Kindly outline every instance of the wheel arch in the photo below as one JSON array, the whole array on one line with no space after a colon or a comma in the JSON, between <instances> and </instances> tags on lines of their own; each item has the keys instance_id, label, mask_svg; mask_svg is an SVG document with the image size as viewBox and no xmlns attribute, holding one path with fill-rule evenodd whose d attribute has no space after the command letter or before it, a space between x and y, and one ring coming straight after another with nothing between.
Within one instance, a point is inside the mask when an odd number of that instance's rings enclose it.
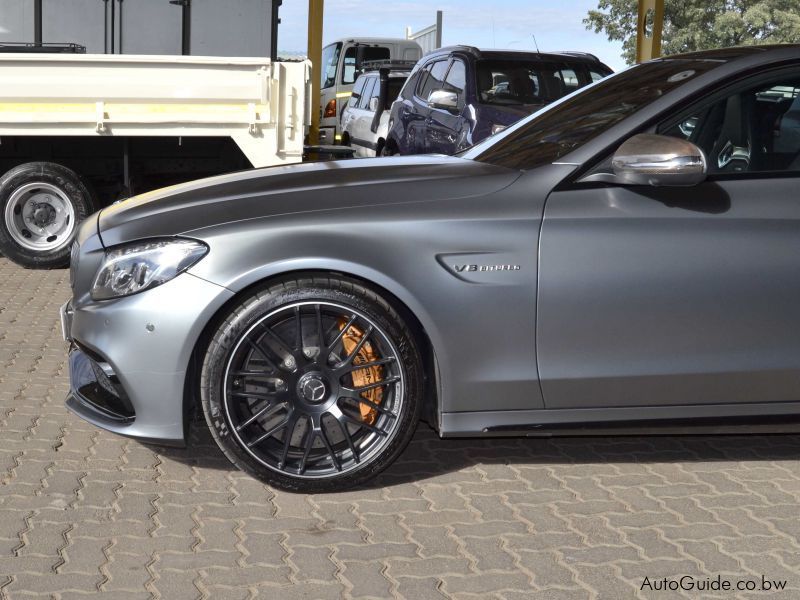
<instances>
[{"instance_id":1,"label":"wheel arch","mask_svg":"<svg viewBox=\"0 0 800 600\"><path fill-rule=\"evenodd\" d=\"M439 432L442 401L442 384L436 348L430 333L431 323L426 328L427 315L423 314L422 320L417 314L425 311L412 299L410 303L402 298L408 298L401 285L382 285L356 268L349 269L304 267L265 274L257 278L251 277L247 283L233 290L235 294L217 309L205 325L200 335L196 341L187 366L183 400L184 430L188 435L188 422L200 408L199 397L199 377L204 353L217 327L229 310L245 296L260 288L269 287L280 281L315 276L319 277L340 276L351 280L370 289L383 297L401 316L408 324L414 335L422 356L424 379L424 393L422 418ZM395 293L393 289L399 290L400 294Z\"/></svg>"}]
</instances>

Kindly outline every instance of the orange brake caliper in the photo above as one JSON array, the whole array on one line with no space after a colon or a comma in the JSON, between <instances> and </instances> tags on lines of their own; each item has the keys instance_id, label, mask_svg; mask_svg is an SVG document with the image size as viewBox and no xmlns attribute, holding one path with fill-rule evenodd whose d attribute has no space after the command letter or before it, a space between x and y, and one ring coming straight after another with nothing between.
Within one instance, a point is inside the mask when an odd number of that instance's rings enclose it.
<instances>
[{"instance_id":1,"label":"orange brake caliper","mask_svg":"<svg viewBox=\"0 0 800 600\"><path fill-rule=\"evenodd\" d=\"M383 366L372 366L356 370L351 373L354 388L357 388L380 381L383 377ZM357 346L364 334L362 330L352 324L341 339L346 355L350 355ZM370 342L365 342L354 359L352 364L355 366L375 361L380 359ZM359 403L360 414L363 421L368 424L374 424L377 417L377 411L364 403ZM383 393L382 388L375 388L361 393L362 397L374 404L381 404ZM346 326L346 322L343 318L339 323L340 332Z\"/></svg>"}]
</instances>

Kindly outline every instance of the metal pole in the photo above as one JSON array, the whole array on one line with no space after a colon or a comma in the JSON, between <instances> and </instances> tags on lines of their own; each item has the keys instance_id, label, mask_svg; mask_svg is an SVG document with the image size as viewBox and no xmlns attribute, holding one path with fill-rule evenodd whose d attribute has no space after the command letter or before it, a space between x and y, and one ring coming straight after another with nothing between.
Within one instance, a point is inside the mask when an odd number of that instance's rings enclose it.
<instances>
[{"instance_id":1,"label":"metal pole","mask_svg":"<svg viewBox=\"0 0 800 600\"><path fill-rule=\"evenodd\" d=\"M441 10L437 10L436 17L436 32L435 49L442 48L442 29L443 13Z\"/></svg>"},{"instance_id":2,"label":"metal pole","mask_svg":"<svg viewBox=\"0 0 800 600\"><path fill-rule=\"evenodd\" d=\"M311 123L308 134L310 146L319 144L320 108L320 95L322 68L321 62L324 6L324 0L309 0L308 21L308 41L307 54L312 63L311 76Z\"/></svg>"},{"instance_id":3,"label":"metal pole","mask_svg":"<svg viewBox=\"0 0 800 600\"><path fill-rule=\"evenodd\" d=\"M661 43L664 15L664 0L639 0L638 21L636 45L636 62L643 62L661 56Z\"/></svg>"},{"instance_id":4,"label":"metal pole","mask_svg":"<svg viewBox=\"0 0 800 600\"><path fill-rule=\"evenodd\" d=\"M270 61L277 61L278 55L278 28L280 23L279 10L283 0L272 0L271 30L270 45Z\"/></svg>"},{"instance_id":5,"label":"metal pole","mask_svg":"<svg viewBox=\"0 0 800 600\"><path fill-rule=\"evenodd\" d=\"M43 40L42 39L42 0L35 0L33 14L34 12L34 43L37 45L41 45Z\"/></svg>"}]
</instances>

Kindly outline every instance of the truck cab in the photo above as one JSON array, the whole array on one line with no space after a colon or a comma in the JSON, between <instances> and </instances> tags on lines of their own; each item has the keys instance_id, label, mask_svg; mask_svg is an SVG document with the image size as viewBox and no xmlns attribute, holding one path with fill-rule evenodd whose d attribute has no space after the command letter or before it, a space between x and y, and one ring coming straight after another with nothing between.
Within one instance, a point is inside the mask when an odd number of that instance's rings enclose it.
<instances>
[{"instance_id":1,"label":"truck cab","mask_svg":"<svg viewBox=\"0 0 800 600\"><path fill-rule=\"evenodd\" d=\"M347 104L355 82L362 71L362 64L370 61L385 60L418 61L422 55L422 49L416 41L399 38L349 38L338 40L324 47L322 53L322 68L320 102L321 119L320 124L320 144L337 144L341 142L340 120L342 112Z\"/></svg>"}]
</instances>

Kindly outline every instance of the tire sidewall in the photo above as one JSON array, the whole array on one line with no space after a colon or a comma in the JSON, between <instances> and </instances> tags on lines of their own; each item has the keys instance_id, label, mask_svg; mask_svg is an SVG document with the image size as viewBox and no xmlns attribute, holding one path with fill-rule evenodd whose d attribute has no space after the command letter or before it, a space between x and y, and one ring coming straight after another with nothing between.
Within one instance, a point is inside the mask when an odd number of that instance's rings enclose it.
<instances>
[{"instance_id":1,"label":"tire sidewall","mask_svg":"<svg viewBox=\"0 0 800 600\"><path fill-rule=\"evenodd\" d=\"M44 269L65 267L69 264L70 247L80 223L95 210L95 202L89 187L74 171L56 163L36 162L20 165L10 170L0 178L0 253L23 267ZM70 238L59 248L44 252L38 252L23 247L14 240L5 221L5 208L10 197L19 187L31 183L47 183L56 187L63 191L72 205L75 215L75 220Z\"/></svg>"},{"instance_id":2,"label":"tire sidewall","mask_svg":"<svg viewBox=\"0 0 800 600\"><path fill-rule=\"evenodd\" d=\"M218 326L208 345L201 370L200 385L201 402L206 419L213 436L227 457L238 467L261 480L288 491L303 492L327 492L348 489L366 482L394 461L411 439L419 419L423 387L421 361L412 334L395 310L379 296L355 282L314 278L306 280L284 282L249 294L247 298L231 308ZM266 315L288 304L314 301L338 303L352 308L368 317L382 329L390 339L398 353L403 371L405 396L398 423L388 444L367 462L345 474L328 478L304 479L291 477L263 465L242 448L234 435L224 406L223 389L225 371L232 351L243 334Z\"/></svg>"}]
</instances>

